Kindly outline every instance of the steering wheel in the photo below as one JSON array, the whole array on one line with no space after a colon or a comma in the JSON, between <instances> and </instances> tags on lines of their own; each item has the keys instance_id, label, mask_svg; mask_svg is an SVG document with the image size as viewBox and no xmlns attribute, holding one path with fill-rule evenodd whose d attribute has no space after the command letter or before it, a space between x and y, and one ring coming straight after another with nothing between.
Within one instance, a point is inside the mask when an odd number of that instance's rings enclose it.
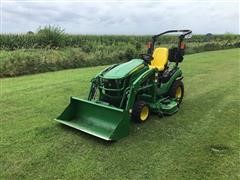
<instances>
[{"instance_id":1,"label":"steering wheel","mask_svg":"<svg viewBox=\"0 0 240 180\"><path fill-rule=\"evenodd\" d=\"M147 63L150 64L151 60L153 59L152 55L148 54L140 54L141 58Z\"/></svg>"}]
</instances>

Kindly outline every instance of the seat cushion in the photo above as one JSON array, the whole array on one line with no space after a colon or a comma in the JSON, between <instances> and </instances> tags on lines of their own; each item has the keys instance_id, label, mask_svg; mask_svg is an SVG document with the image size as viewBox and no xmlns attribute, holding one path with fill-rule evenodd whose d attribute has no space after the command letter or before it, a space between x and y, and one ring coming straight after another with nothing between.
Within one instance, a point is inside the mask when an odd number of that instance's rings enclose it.
<instances>
[{"instance_id":1,"label":"seat cushion","mask_svg":"<svg viewBox=\"0 0 240 180\"><path fill-rule=\"evenodd\" d=\"M156 48L153 53L153 60L152 60L150 65L148 66L151 68L156 68L160 71L163 71L168 62L168 48Z\"/></svg>"}]
</instances>

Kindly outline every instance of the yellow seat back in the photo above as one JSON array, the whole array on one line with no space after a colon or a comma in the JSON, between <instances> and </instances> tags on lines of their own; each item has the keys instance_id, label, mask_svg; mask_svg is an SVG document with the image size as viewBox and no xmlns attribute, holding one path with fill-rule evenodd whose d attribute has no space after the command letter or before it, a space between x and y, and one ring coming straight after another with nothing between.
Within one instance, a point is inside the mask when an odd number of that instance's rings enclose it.
<instances>
[{"instance_id":1,"label":"yellow seat back","mask_svg":"<svg viewBox=\"0 0 240 180\"><path fill-rule=\"evenodd\" d=\"M153 60L151 61L150 68L156 68L160 71L164 70L165 67L168 62L168 48L156 48L153 53Z\"/></svg>"}]
</instances>

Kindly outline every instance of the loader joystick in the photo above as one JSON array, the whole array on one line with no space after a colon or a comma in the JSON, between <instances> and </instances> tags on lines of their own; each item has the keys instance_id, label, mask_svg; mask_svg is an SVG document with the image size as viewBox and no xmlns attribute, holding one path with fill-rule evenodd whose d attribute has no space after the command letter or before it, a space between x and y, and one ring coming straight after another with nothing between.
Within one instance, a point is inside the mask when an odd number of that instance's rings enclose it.
<instances>
[{"instance_id":1,"label":"loader joystick","mask_svg":"<svg viewBox=\"0 0 240 180\"><path fill-rule=\"evenodd\" d=\"M140 54L140 56L147 64L151 64L150 63L153 58L151 54Z\"/></svg>"}]
</instances>

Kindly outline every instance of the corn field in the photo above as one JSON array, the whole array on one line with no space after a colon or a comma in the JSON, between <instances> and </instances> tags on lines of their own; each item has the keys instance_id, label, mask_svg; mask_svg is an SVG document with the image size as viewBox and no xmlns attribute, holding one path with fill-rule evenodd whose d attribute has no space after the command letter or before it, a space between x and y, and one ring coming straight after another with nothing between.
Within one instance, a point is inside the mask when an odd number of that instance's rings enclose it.
<instances>
[{"instance_id":1,"label":"corn field","mask_svg":"<svg viewBox=\"0 0 240 180\"><path fill-rule=\"evenodd\" d=\"M151 36L102 35L77 35L67 34L59 27L48 26L44 28L39 28L36 33L30 32L26 34L0 34L0 77L13 76L28 74L65 69L92 66L111 64L127 61L133 58L138 58L140 53L146 53L146 43L151 40ZM221 35L214 35L193 35L191 39L186 39L186 54L191 54L206 51L225 49L236 48L240 48L240 35L229 34ZM177 46L177 36L163 36L160 40L157 45L169 47Z\"/></svg>"}]
</instances>

